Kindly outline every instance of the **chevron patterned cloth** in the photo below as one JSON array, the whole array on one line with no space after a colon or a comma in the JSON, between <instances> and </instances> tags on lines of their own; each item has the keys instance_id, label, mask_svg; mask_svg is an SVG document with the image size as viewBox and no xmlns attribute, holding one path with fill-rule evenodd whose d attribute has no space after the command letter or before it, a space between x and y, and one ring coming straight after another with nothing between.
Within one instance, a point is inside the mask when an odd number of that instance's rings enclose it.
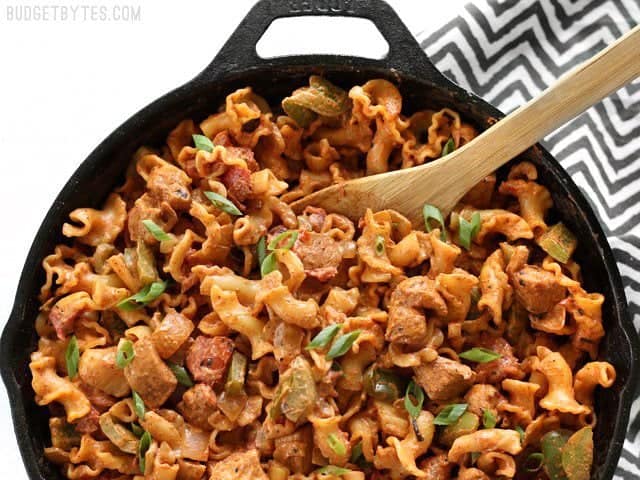
<instances>
[{"instance_id":1,"label":"chevron patterned cloth","mask_svg":"<svg viewBox=\"0 0 640 480\"><path fill-rule=\"evenodd\" d=\"M640 0L479 0L468 4L462 14L435 32L418 34L418 40L437 67L460 85L476 93L506 113L532 98L572 67L590 57L640 22ZM636 80L547 137L543 143L563 165L591 203L607 235L617 260L636 328L640 329L640 80ZM640 399L636 399L632 408L629 430L615 478L629 480L640 478Z\"/></svg>"}]
</instances>

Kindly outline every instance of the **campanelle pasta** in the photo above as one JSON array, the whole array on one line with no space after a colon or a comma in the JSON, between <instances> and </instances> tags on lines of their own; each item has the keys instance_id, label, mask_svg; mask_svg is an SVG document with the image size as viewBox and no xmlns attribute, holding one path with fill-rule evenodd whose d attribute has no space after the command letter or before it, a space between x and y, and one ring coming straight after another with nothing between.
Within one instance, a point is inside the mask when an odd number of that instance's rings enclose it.
<instances>
[{"instance_id":1,"label":"campanelle pasta","mask_svg":"<svg viewBox=\"0 0 640 480\"><path fill-rule=\"evenodd\" d=\"M603 295L583 290L579 265L571 258L577 242L566 226L552 221L552 199L530 162L514 165L503 182L491 174L466 195L447 220L435 207L425 205L425 228L417 228L397 211L369 211L357 222L312 206L296 215L289 203L332 183L432 161L473 139L477 131L450 108L403 114L401 92L387 80L376 79L346 91L315 75L275 109L249 87L230 94L219 111L198 123L184 119L157 148L141 147L135 154L123 185L108 196L101 209L75 209L61 231L69 240L42 261L47 278L41 290L41 313L35 322L39 340L30 365L36 402L50 409L51 444L44 453L70 479L244 480L429 478L434 480L508 478L584 478L591 468L594 389L612 387L616 374L613 365L597 360L599 343L604 334L601 311Z\"/></svg>"}]
</instances>

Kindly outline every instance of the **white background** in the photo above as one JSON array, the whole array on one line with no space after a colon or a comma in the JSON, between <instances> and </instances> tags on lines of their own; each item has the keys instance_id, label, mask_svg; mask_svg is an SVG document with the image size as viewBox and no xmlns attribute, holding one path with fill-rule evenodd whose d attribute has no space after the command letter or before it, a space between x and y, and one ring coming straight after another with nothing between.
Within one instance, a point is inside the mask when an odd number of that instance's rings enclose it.
<instances>
[{"instance_id":1,"label":"white background","mask_svg":"<svg viewBox=\"0 0 640 480\"><path fill-rule=\"evenodd\" d=\"M140 9L140 21L123 22L83 19L68 21L49 19L18 22L10 19L10 8L37 8L47 5L72 5L76 2L13 0L0 0L0 175L1 242L0 255L0 329L9 315L22 266L33 237L48 208L68 178L93 148L117 126L148 103L191 78L207 65L252 4L253 0L200 0L173 2L126 0L83 2L88 5L129 5ZM424 0L389 0L413 33L429 32L453 18L463 7L465 0L449 0L438 3ZM5 389L0 387L0 478L27 480L16 444ZM348 45L350 51L370 52L371 42L363 41L358 32L327 28L325 36L317 39L341 54ZM274 47L280 52L302 53L304 36L293 30L278 38Z\"/></svg>"}]
</instances>

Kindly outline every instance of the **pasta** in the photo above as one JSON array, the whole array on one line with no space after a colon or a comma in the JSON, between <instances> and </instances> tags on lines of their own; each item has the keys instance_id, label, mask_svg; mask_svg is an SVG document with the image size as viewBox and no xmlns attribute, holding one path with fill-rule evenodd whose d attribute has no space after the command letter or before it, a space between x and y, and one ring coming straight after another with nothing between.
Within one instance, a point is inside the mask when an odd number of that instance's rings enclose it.
<instances>
[{"instance_id":1,"label":"pasta","mask_svg":"<svg viewBox=\"0 0 640 480\"><path fill-rule=\"evenodd\" d=\"M43 260L46 280L40 292L41 312L35 322L39 340L30 365L36 402L50 410L51 445L44 453L69 479L242 480L386 479L423 478L435 480L509 478L525 475L551 437L555 440L555 469L575 467L557 464L559 456L591 463L588 442L595 422L594 391L614 385L616 368L598 359L598 345L604 335L601 310L604 296L583 289L579 265L571 258L577 243L567 228L551 221L552 196L537 180L536 166L525 161L514 166L503 181L493 173L473 188L445 220L435 207L425 206L425 228L417 228L397 211L369 211L357 222L313 206L296 215L290 203L332 183L429 162L470 141L477 133L454 109L424 110L404 116L401 93L389 80L375 79L347 91L316 75L275 108L249 87L229 94L220 110L198 123L185 119L168 134L165 145L137 150L122 186L109 195L102 209L75 209L61 231L69 239ZM548 478L544 457L535 478Z\"/></svg>"}]
</instances>

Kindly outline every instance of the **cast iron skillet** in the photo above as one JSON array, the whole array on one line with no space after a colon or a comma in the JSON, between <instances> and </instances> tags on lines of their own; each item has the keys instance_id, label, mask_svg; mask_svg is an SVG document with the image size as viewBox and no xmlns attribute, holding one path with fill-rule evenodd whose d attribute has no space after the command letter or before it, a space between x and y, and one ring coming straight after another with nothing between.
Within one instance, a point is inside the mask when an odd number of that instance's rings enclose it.
<instances>
[{"instance_id":1,"label":"cast iron skillet","mask_svg":"<svg viewBox=\"0 0 640 480\"><path fill-rule=\"evenodd\" d=\"M217 108L227 94L240 87L251 86L273 104L296 88L307 84L308 76L313 73L322 74L346 88L373 78L384 77L397 84L402 94L405 113L431 106L452 106L482 130L503 115L497 109L449 81L434 67L395 12L382 0L262 0L254 6L209 66L191 81L145 107L110 134L83 162L60 193L43 221L29 253L21 277L12 313L2 336L0 358L3 379L8 390L16 434L30 480L63 479L57 468L43 459L42 450L50 443L47 410L35 405L28 366L30 354L36 346L34 323L38 310L37 295L45 277L40 262L62 239L60 230L70 211L82 206L99 206L114 187L120 183L132 154L140 144L161 144L170 129L186 117L202 118ZM537 146L522 156L537 164L542 183L551 191L559 217L576 233L580 241L576 257L583 267L586 289L603 293L606 299L603 309L606 334L601 349L603 358L614 364L618 377L614 388L597 393L598 425L595 432L594 479L604 480L612 478L624 439L635 385L639 375L640 347L628 313L621 279L612 253L592 209L568 175L543 147ZM274 18L324 15L358 17L372 20L390 45L386 59L380 60L330 55L293 56L264 60L257 55L255 45Z\"/></svg>"}]
</instances>

